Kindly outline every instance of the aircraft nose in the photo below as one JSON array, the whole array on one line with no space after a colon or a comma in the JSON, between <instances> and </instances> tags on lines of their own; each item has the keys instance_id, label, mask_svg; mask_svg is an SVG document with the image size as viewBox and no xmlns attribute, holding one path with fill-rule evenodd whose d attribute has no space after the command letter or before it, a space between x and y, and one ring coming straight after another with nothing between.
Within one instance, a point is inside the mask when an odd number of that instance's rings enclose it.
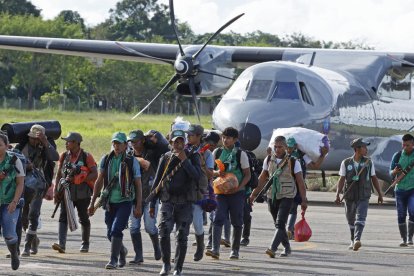
<instances>
[{"instance_id":1,"label":"aircraft nose","mask_svg":"<svg viewBox=\"0 0 414 276\"><path fill-rule=\"evenodd\" d=\"M261 132L258 126L254 124L250 123L243 123L239 131L239 139L241 146L242 149L252 151L256 149L259 145L261 141Z\"/></svg>"}]
</instances>

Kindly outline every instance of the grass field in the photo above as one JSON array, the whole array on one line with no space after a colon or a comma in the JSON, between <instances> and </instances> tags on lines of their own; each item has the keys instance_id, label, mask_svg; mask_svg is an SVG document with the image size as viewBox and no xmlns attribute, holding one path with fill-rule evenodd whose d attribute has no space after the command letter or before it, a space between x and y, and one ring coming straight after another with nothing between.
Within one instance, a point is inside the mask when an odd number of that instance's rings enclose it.
<instances>
[{"instance_id":1,"label":"grass field","mask_svg":"<svg viewBox=\"0 0 414 276\"><path fill-rule=\"evenodd\" d=\"M15 122L25 122L51 120L56 120L60 122L62 129L63 138L70 131L75 131L81 133L84 141L81 146L87 151L93 154L93 155L98 162L102 155L110 150L112 134L117 131L121 131L127 134L132 130L136 129L140 129L145 132L151 129L157 130L164 134L168 133L171 124L177 115L143 115L134 120L131 120L132 114L109 112L63 112L47 110L37 111L24 111L9 109L0 109L0 124ZM201 116L201 124L206 128L211 128L211 116ZM58 148L58 152L63 152L65 148L64 142L61 138L56 141ZM197 119L195 116L183 117L192 123L197 123Z\"/></svg>"}]
</instances>

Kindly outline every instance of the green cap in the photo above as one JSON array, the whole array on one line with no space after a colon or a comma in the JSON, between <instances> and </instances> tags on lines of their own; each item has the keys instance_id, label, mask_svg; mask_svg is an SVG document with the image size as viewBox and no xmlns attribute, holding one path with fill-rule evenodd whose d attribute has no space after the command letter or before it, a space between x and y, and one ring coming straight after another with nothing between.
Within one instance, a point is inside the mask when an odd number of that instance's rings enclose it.
<instances>
[{"instance_id":1,"label":"green cap","mask_svg":"<svg viewBox=\"0 0 414 276\"><path fill-rule=\"evenodd\" d=\"M184 139L185 142L186 135L185 137L185 132L181 130L175 130L170 133L170 141L174 141L178 138L180 138Z\"/></svg>"},{"instance_id":2,"label":"green cap","mask_svg":"<svg viewBox=\"0 0 414 276\"><path fill-rule=\"evenodd\" d=\"M286 142L288 147L295 147L297 143L296 144L296 140L292 137L291 137L289 138L288 138Z\"/></svg>"},{"instance_id":3,"label":"green cap","mask_svg":"<svg viewBox=\"0 0 414 276\"><path fill-rule=\"evenodd\" d=\"M121 143L125 143L127 142L127 138L125 133L121 132L115 132L112 137L112 142L116 141Z\"/></svg>"}]
</instances>

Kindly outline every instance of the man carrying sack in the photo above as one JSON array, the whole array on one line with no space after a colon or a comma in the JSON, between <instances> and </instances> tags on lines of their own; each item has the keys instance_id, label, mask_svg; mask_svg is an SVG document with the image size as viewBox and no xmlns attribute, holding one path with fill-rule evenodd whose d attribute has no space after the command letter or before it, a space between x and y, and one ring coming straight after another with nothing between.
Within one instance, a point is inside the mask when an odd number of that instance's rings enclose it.
<instances>
[{"instance_id":1,"label":"man carrying sack","mask_svg":"<svg viewBox=\"0 0 414 276\"><path fill-rule=\"evenodd\" d=\"M351 243L348 249L352 249L357 252L361 246L361 237L365 224L369 203L369 199L371 195L371 183L373 184L378 193L378 203L382 203L383 201L381 190L375 172L374 164L372 162L366 155L368 152L367 146L371 143L364 142L362 138L358 138L351 141L351 146L354 150L354 155L342 161L339 173L340 179L338 180L336 198L335 202L339 205L342 200L345 200L345 211L351 235ZM345 186L343 198L341 201L340 194L344 187Z\"/></svg>"}]
</instances>

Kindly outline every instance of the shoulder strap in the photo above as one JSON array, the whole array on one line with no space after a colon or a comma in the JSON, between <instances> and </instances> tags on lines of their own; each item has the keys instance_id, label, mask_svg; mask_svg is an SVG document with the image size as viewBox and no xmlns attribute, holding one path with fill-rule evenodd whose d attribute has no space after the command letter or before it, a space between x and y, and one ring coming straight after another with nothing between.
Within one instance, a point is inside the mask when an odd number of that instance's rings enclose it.
<instances>
[{"instance_id":1,"label":"shoulder strap","mask_svg":"<svg viewBox=\"0 0 414 276\"><path fill-rule=\"evenodd\" d=\"M288 165L290 165L291 173L292 176L295 180L295 172L294 174L295 164L297 159L293 157L290 157L290 161L289 159L290 164Z\"/></svg>"},{"instance_id":2,"label":"shoulder strap","mask_svg":"<svg viewBox=\"0 0 414 276\"><path fill-rule=\"evenodd\" d=\"M219 147L216 152L215 157L214 155L215 159L219 159L222 153L223 149L220 147Z\"/></svg>"},{"instance_id":3,"label":"shoulder strap","mask_svg":"<svg viewBox=\"0 0 414 276\"><path fill-rule=\"evenodd\" d=\"M238 168L242 171L241 164L241 156L242 150L240 149L238 149L236 153L236 159Z\"/></svg>"},{"instance_id":4,"label":"shoulder strap","mask_svg":"<svg viewBox=\"0 0 414 276\"><path fill-rule=\"evenodd\" d=\"M401 149L400 151L398 151L395 157L395 163L398 163L401 157L402 153Z\"/></svg>"}]
</instances>

